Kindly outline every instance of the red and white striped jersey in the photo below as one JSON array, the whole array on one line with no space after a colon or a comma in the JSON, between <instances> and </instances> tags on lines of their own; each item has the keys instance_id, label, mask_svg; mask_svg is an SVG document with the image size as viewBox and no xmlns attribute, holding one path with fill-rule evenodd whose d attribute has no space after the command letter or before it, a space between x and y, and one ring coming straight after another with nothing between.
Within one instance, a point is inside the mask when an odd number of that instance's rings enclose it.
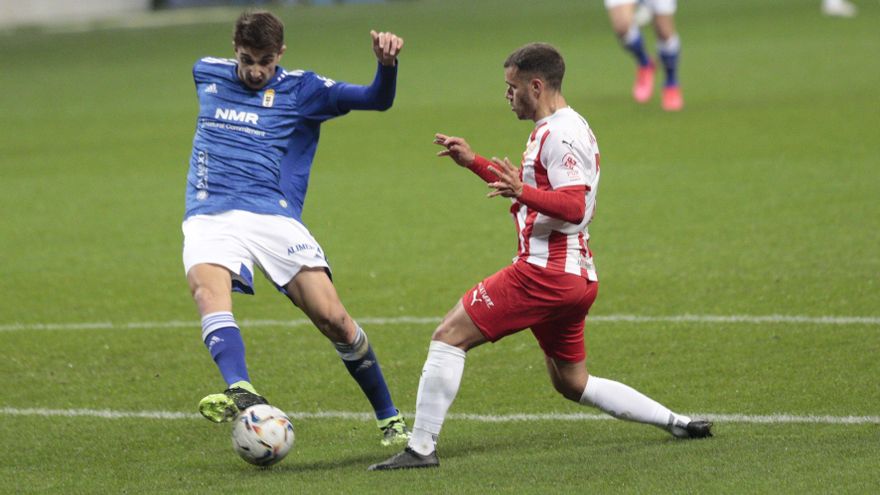
<instances>
[{"instance_id":1,"label":"red and white striped jersey","mask_svg":"<svg viewBox=\"0 0 880 495\"><path fill-rule=\"evenodd\" d=\"M594 215L599 174L599 151L596 139L586 120L570 107L565 107L538 121L529 137L522 161L520 174L522 182L545 191L574 186L587 186L584 196L585 212L582 222L575 224L548 216L515 201L511 208L519 238L518 254L514 261L521 260L548 269L579 275L593 281L598 280L591 253L588 246L589 235L587 227Z\"/></svg>"}]
</instances>

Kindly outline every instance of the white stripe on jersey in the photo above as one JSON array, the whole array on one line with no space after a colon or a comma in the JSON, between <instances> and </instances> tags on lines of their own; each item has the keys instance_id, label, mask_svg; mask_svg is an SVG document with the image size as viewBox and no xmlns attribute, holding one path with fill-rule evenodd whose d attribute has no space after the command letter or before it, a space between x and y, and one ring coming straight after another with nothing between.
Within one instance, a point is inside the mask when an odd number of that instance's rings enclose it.
<instances>
[{"instance_id":1,"label":"white stripe on jersey","mask_svg":"<svg viewBox=\"0 0 880 495\"><path fill-rule=\"evenodd\" d=\"M577 260L584 256L580 255L578 256L567 256L565 262L565 271L568 273L580 273L581 267ZM581 252L580 239L580 234L576 235L569 235L566 239L566 252Z\"/></svg>"}]
</instances>

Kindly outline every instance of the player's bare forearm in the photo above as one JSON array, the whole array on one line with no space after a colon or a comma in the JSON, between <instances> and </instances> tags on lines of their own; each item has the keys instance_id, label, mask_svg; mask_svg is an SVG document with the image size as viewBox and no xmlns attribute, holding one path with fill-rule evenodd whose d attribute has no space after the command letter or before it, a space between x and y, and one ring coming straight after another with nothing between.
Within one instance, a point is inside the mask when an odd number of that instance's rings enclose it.
<instances>
[{"instance_id":1,"label":"player's bare forearm","mask_svg":"<svg viewBox=\"0 0 880 495\"><path fill-rule=\"evenodd\" d=\"M404 40L393 33L387 32L378 32L373 30L371 33L373 50L378 61L385 66L394 66L404 44Z\"/></svg>"}]
</instances>

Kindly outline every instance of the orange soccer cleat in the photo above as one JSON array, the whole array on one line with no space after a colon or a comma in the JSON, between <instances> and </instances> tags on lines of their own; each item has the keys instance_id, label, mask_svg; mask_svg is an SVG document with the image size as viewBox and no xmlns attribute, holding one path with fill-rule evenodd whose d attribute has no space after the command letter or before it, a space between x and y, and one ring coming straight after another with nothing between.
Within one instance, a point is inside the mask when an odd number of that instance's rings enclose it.
<instances>
[{"instance_id":1,"label":"orange soccer cleat","mask_svg":"<svg viewBox=\"0 0 880 495\"><path fill-rule=\"evenodd\" d=\"M653 92L654 82L654 76L656 69L656 65L652 62L645 66L640 66L637 70L636 78L633 87L633 96L636 101L640 103L645 103L650 100Z\"/></svg>"},{"instance_id":2,"label":"orange soccer cleat","mask_svg":"<svg viewBox=\"0 0 880 495\"><path fill-rule=\"evenodd\" d=\"M668 86L664 88L662 98L662 108L666 111L680 111L684 105L681 89L678 85L673 86Z\"/></svg>"}]
</instances>

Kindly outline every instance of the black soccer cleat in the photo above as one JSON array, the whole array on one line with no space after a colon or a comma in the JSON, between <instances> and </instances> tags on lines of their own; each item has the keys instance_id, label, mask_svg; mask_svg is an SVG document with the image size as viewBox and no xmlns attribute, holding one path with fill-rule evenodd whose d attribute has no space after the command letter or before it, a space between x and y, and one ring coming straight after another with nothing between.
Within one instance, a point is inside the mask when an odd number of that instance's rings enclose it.
<instances>
[{"instance_id":1,"label":"black soccer cleat","mask_svg":"<svg viewBox=\"0 0 880 495\"><path fill-rule=\"evenodd\" d=\"M264 397L240 387L233 387L225 390L224 394L231 399L232 399L239 411L242 411L252 406L262 404L268 404L268 401Z\"/></svg>"},{"instance_id":2,"label":"black soccer cleat","mask_svg":"<svg viewBox=\"0 0 880 495\"><path fill-rule=\"evenodd\" d=\"M686 425L686 429L688 436L687 438L697 439L702 438L708 438L714 436L711 430L713 423L707 420L693 420Z\"/></svg>"},{"instance_id":3,"label":"black soccer cleat","mask_svg":"<svg viewBox=\"0 0 880 495\"><path fill-rule=\"evenodd\" d=\"M409 469L439 467L439 459L435 451L427 455L421 455L410 448L406 446L405 450L399 453L383 462L372 465L367 469L371 471Z\"/></svg>"},{"instance_id":4,"label":"black soccer cleat","mask_svg":"<svg viewBox=\"0 0 880 495\"><path fill-rule=\"evenodd\" d=\"M673 423L667 428L674 437L682 439L695 439L708 438L713 436L711 430L713 423L706 420L692 420L686 424L678 423L679 424Z\"/></svg>"}]
</instances>

